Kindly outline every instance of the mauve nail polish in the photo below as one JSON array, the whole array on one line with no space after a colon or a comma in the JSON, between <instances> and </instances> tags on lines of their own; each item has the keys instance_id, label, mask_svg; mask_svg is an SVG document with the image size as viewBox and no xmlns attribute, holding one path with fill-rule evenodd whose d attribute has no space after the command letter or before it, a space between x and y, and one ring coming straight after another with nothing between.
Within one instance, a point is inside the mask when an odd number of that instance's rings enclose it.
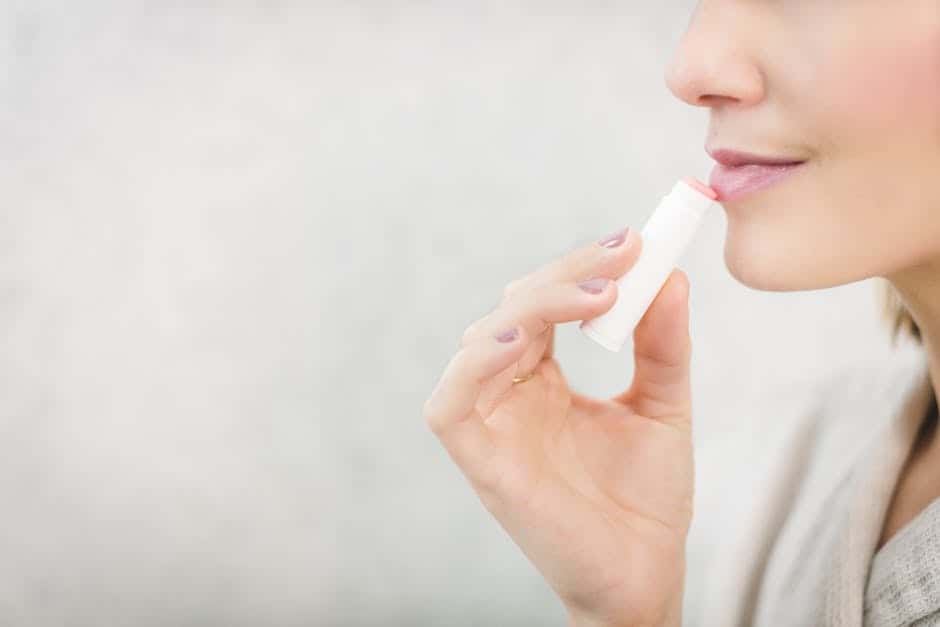
<instances>
[{"instance_id":1,"label":"mauve nail polish","mask_svg":"<svg viewBox=\"0 0 940 627\"><path fill-rule=\"evenodd\" d=\"M496 335L496 339L501 343L505 343L513 341L518 338L518 328L513 328Z\"/></svg>"},{"instance_id":2,"label":"mauve nail polish","mask_svg":"<svg viewBox=\"0 0 940 627\"><path fill-rule=\"evenodd\" d=\"M629 226L613 233L598 241L599 245L609 248L614 248L623 244L629 230Z\"/></svg>"},{"instance_id":3,"label":"mauve nail polish","mask_svg":"<svg viewBox=\"0 0 940 627\"><path fill-rule=\"evenodd\" d=\"M592 294L599 294L604 291L609 279L604 277L598 277L587 280L578 283L578 286L585 291Z\"/></svg>"}]
</instances>

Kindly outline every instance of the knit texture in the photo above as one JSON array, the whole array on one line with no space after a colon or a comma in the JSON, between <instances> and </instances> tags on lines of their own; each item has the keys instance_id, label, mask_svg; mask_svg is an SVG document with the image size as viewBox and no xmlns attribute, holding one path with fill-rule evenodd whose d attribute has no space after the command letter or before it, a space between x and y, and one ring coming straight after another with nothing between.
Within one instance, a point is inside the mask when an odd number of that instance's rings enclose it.
<instances>
[{"instance_id":1,"label":"knit texture","mask_svg":"<svg viewBox=\"0 0 940 627\"><path fill-rule=\"evenodd\" d=\"M895 534L875 555L866 592L864 627L900 627L914 623L921 625L940 624L940 498L938 498Z\"/></svg>"}]
</instances>

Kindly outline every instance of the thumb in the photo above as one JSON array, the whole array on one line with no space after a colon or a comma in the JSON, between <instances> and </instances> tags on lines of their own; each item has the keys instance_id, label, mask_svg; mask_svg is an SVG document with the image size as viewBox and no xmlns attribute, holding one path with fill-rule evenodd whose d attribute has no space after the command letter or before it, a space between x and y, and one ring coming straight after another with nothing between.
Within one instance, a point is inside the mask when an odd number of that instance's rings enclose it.
<instances>
[{"instance_id":1,"label":"thumb","mask_svg":"<svg viewBox=\"0 0 940 627\"><path fill-rule=\"evenodd\" d=\"M691 339L689 331L689 295L690 283L684 272L674 268L633 332L635 369L633 381L628 390L614 398L616 402L627 405L639 415L677 425L691 426L691 392L690 377Z\"/></svg>"}]
</instances>

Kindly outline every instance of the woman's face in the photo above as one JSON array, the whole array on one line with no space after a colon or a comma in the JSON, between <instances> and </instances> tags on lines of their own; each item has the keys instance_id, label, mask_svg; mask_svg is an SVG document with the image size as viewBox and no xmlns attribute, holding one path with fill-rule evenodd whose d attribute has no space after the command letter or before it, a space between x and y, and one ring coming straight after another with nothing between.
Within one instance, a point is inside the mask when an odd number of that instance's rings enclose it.
<instances>
[{"instance_id":1,"label":"woman's face","mask_svg":"<svg viewBox=\"0 0 940 627\"><path fill-rule=\"evenodd\" d=\"M780 182L736 199L722 202L729 220L724 263L739 281L754 288L775 291L822 288L890 274L940 258L940 0L701 0L665 77L673 94L692 105L710 107L709 147L808 161Z\"/></svg>"}]
</instances>

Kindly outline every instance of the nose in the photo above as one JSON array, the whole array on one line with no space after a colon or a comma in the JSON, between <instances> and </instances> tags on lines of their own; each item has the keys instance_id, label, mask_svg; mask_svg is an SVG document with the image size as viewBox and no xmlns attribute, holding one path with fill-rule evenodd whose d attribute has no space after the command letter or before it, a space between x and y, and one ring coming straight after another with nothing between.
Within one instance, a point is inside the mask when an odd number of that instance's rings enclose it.
<instances>
[{"instance_id":1,"label":"nose","mask_svg":"<svg viewBox=\"0 0 940 627\"><path fill-rule=\"evenodd\" d=\"M711 107L735 105L742 106L754 105L764 98L764 77L755 57L747 45L748 37L745 28L753 29L757 26L746 16L735 16L734 12L740 10L733 3L701 2L665 71L665 82L675 96L693 106Z\"/></svg>"}]
</instances>

